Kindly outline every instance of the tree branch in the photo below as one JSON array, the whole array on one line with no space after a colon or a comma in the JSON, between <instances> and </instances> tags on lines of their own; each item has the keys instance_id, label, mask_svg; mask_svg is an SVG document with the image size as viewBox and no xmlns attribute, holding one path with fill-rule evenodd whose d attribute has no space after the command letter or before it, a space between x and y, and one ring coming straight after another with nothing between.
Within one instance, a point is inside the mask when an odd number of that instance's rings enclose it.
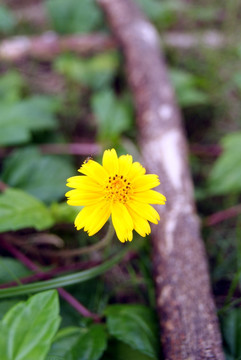
<instances>
[{"instance_id":1,"label":"tree branch","mask_svg":"<svg viewBox=\"0 0 241 360\"><path fill-rule=\"evenodd\" d=\"M208 270L205 252L202 240L200 236L200 227L193 200L193 190L188 163L187 145L182 125L180 112L176 104L174 93L167 75L168 71L159 46L159 39L153 27L144 17L131 0L97 0L106 14L113 33L121 45L125 56L127 77L133 93L137 114L137 124L139 131L139 143L146 166L149 172L158 174L162 182L161 191L167 198L167 204L161 214L161 223L153 228L153 254L157 299L157 305L160 316L161 334L164 354L167 360L208 359L224 359L221 347L221 340L215 310L214 302L211 294Z\"/></svg>"},{"instance_id":2,"label":"tree branch","mask_svg":"<svg viewBox=\"0 0 241 360\"><path fill-rule=\"evenodd\" d=\"M113 39L106 35L101 33L82 35L63 36L61 37L53 32L47 32L40 36L17 36L0 42L0 60L11 61L16 61L31 57L36 57L40 59L51 60L59 54L65 51L72 51L81 55L89 55L111 49L116 46Z\"/></svg>"},{"instance_id":3,"label":"tree branch","mask_svg":"<svg viewBox=\"0 0 241 360\"><path fill-rule=\"evenodd\" d=\"M99 33L84 35L60 36L54 32L50 31L38 36L17 36L0 41L0 59L7 61L18 61L23 59L32 57L42 59L50 60L65 51L70 51L84 56L93 54L112 49L117 47L116 41L109 35ZM196 33L192 34L184 32L179 33L174 31L164 33L162 37L162 42L165 47L183 50L206 48L213 49L219 49L230 45L235 44L235 40L227 39L222 33L211 29L204 32Z\"/></svg>"}]
</instances>

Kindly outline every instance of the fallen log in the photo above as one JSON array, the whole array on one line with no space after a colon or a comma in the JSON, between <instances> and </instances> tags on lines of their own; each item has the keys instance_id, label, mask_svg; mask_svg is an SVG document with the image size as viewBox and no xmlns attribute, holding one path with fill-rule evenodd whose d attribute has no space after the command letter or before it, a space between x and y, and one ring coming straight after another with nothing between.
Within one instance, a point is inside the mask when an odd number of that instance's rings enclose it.
<instances>
[{"instance_id":1,"label":"fallen log","mask_svg":"<svg viewBox=\"0 0 241 360\"><path fill-rule=\"evenodd\" d=\"M221 339L211 290L206 256L204 246L200 234L200 224L195 208L192 183L188 164L187 141L184 134L180 112L177 106L174 93L168 78L167 69L159 44L157 33L131 0L97 0L106 15L113 34L121 46L125 57L127 77L132 91L137 114L137 125L139 132L139 144L148 173L157 173L162 181L161 192L167 196L167 204L161 215L161 221L159 225L154 227L152 231L153 251L153 264L154 268L157 300L157 306L160 318L161 334L164 355L166 359L171 360L224 359L221 346Z\"/></svg>"}]
</instances>

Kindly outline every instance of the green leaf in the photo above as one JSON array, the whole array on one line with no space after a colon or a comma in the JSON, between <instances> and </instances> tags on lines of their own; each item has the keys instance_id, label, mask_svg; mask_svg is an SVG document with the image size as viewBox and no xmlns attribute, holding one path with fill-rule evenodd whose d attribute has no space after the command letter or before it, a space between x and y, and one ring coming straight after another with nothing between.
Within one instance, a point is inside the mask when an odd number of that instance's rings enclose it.
<instances>
[{"instance_id":1,"label":"green leaf","mask_svg":"<svg viewBox=\"0 0 241 360\"><path fill-rule=\"evenodd\" d=\"M67 34L89 32L95 30L97 30L102 22L102 15L94 0L47 0L46 3L48 14L50 18L52 25L56 31L62 34Z\"/></svg>"},{"instance_id":2,"label":"green leaf","mask_svg":"<svg viewBox=\"0 0 241 360\"><path fill-rule=\"evenodd\" d=\"M108 343L108 347L103 356L101 360L134 360L138 359L139 360L150 360L153 358L149 356L140 352L140 351L134 349L128 345L122 342L115 339L111 339Z\"/></svg>"},{"instance_id":3,"label":"green leaf","mask_svg":"<svg viewBox=\"0 0 241 360\"><path fill-rule=\"evenodd\" d=\"M118 58L116 52L111 51L111 52L100 54L88 59L82 59L72 54L66 54L59 56L56 60L54 65L56 70L57 71L73 81L90 87L96 90L100 89L102 87L109 85L112 80L117 69L118 63Z\"/></svg>"},{"instance_id":4,"label":"green leaf","mask_svg":"<svg viewBox=\"0 0 241 360\"><path fill-rule=\"evenodd\" d=\"M137 2L139 6L145 13L150 19L154 20L159 16L162 11L162 7L166 5L162 3L161 3L157 0L135 0L135 2Z\"/></svg>"},{"instance_id":5,"label":"green leaf","mask_svg":"<svg viewBox=\"0 0 241 360\"><path fill-rule=\"evenodd\" d=\"M135 2L137 2L140 7L145 13L152 21L155 21L157 26L164 25L172 24L176 19L175 13L176 14L183 12L184 7L183 4L179 1L174 0L170 1L166 1L152 0L135 0Z\"/></svg>"},{"instance_id":6,"label":"green leaf","mask_svg":"<svg viewBox=\"0 0 241 360\"><path fill-rule=\"evenodd\" d=\"M11 104L11 106L7 103L0 103L0 111L1 115L0 120L0 145L13 145L23 143L29 141L31 138L31 132L36 131L53 129L57 127L57 123L54 114L57 108L57 103L55 99L43 96L36 96Z\"/></svg>"},{"instance_id":7,"label":"green leaf","mask_svg":"<svg viewBox=\"0 0 241 360\"><path fill-rule=\"evenodd\" d=\"M71 350L78 340L80 336L81 330L81 328L77 327L67 327L60 330L59 331L56 336L51 346L51 348L46 358L46 360L61 357L62 360L68 360L72 359L70 354Z\"/></svg>"},{"instance_id":8,"label":"green leaf","mask_svg":"<svg viewBox=\"0 0 241 360\"><path fill-rule=\"evenodd\" d=\"M190 3L191 7L187 7L187 15L191 21L191 19L193 19L198 22L215 22L217 18L218 9L217 8L214 4L214 6L210 6L210 3L208 7L204 5L199 6L196 4L191 5Z\"/></svg>"},{"instance_id":9,"label":"green leaf","mask_svg":"<svg viewBox=\"0 0 241 360\"><path fill-rule=\"evenodd\" d=\"M1 320L9 309L19 302L18 298L14 299L3 301L0 302L0 320Z\"/></svg>"},{"instance_id":10,"label":"green leaf","mask_svg":"<svg viewBox=\"0 0 241 360\"><path fill-rule=\"evenodd\" d=\"M24 81L20 73L15 70L10 70L5 73L5 74L1 75L0 82L0 102L2 102L10 104L16 102L20 100L22 91L24 86Z\"/></svg>"},{"instance_id":11,"label":"green leaf","mask_svg":"<svg viewBox=\"0 0 241 360\"><path fill-rule=\"evenodd\" d=\"M80 211L83 207L77 206L70 206L65 202L61 203L52 203L50 207L50 211L52 216L53 216L55 223L73 223L76 217Z\"/></svg>"},{"instance_id":12,"label":"green leaf","mask_svg":"<svg viewBox=\"0 0 241 360\"><path fill-rule=\"evenodd\" d=\"M208 98L206 94L199 89L198 89L196 84L197 80L195 76L190 73L186 71L175 69L171 69L169 74L170 76L171 81L176 91L178 101L180 105L184 107L189 106L204 104L208 102Z\"/></svg>"},{"instance_id":13,"label":"green leaf","mask_svg":"<svg viewBox=\"0 0 241 360\"><path fill-rule=\"evenodd\" d=\"M92 326L83 334L81 336L71 351L72 356L71 360L99 360L103 353L106 348L107 342L107 335L103 325L97 324Z\"/></svg>"},{"instance_id":14,"label":"green leaf","mask_svg":"<svg viewBox=\"0 0 241 360\"><path fill-rule=\"evenodd\" d=\"M133 348L155 359L158 359L158 330L155 317L153 311L146 307L141 305L113 305L108 307L105 311L105 315L107 316L107 326L110 334L119 340L127 344Z\"/></svg>"},{"instance_id":15,"label":"green leaf","mask_svg":"<svg viewBox=\"0 0 241 360\"><path fill-rule=\"evenodd\" d=\"M83 328L71 327L60 330L56 337L55 341L54 341L46 359L46 360L51 359L54 357L58 358L59 357L64 360L97 360L101 357L103 353L106 348L107 342L107 336L104 325L100 324L96 324L88 328Z\"/></svg>"},{"instance_id":16,"label":"green leaf","mask_svg":"<svg viewBox=\"0 0 241 360\"><path fill-rule=\"evenodd\" d=\"M42 230L51 227L53 224L53 220L48 210L45 205L35 198L28 194L20 190L8 188L5 192L0 195L0 232L23 229L24 228L32 227L38 230Z\"/></svg>"},{"instance_id":17,"label":"green leaf","mask_svg":"<svg viewBox=\"0 0 241 360\"><path fill-rule=\"evenodd\" d=\"M60 324L59 310L58 295L56 291L48 291L32 296L28 301L19 303L9 310L0 323L0 331L1 335L0 340L0 346L1 360L34 360L32 359L44 360L49 349L53 338Z\"/></svg>"},{"instance_id":18,"label":"green leaf","mask_svg":"<svg viewBox=\"0 0 241 360\"><path fill-rule=\"evenodd\" d=\"M11 32L14 28L16 24L16 22L15 18L10 10L8 10L8 8L2 5L0 5L0 32L7 34Z\"/></svg>"},{"instance_id":19,"label":"green leaf","mask_svg":"<svg viewBox=\"0 0 241 360\"><path fill-rule=\"evenodd\" d=\"M7 124L1 125L0 123L0 147L1 145L5 146L18 144L30 142L31 138L31 134L30 133L26 128L26 127L19 125ZM1 104L0 106L0 112L1 110ZM1 124L1 119L0 122Z\"/></svg>"},{"instance_id":20,"label":"green leaf","mask_svg":"<svg viewBox=\"0 0 241 360\"><path fill-rule=\"evenodd\" d=\"M92 107L95 114L98 127L99 137L102 139L115 139L125 131L130 129L133 121L133 117L132 108L126 98L117 98L111 90L104 90L92 96Z\"/></svg>"},{"instance_id":21,"label":"green leaf","mask_svg":"<svg viewBox=\"0 0 241 360\"><path fill-rule=\"evenodd\" d=\"M43 155L35 148L26 148L24 149L16 150L4 161L2 175L2 180L10 186L22 189L30 194L47 203L51 203L52 201L56 201L64 197L64 193L67 191L66 184L66 179L74 174L75 170L67 158L55 155Z\"/></svg>"},{"instance_id":22,"label":"green leaf","mask_svg":"<svg viewBox=\"0 0 241 360\"><path fill-rule=\"evenodd\" d=\"M235 132L237 133L230 134L226 136L222 139L221 144L223 148L223 151L219 158L216 161L210 173L208 181L208 190L209 194L220 195L232 193L240 193L241 189L241 151L240 153L241 145L241 132Z\"/></svg>"},{"instance_id":23,"label":"green leaf","mask_svg":"<svg viewBox=\"0 0 241 360\"><path fill-rule=\"evenodd\" d=\"M2 283L14 281L19 278L28 276L31 272L21 263L15 259L6 257L0 257L0 283Z\"/></svg>"},{"instance_id":24,"label":"green leaf","mask_svg":"<svg viewBox=\"0 0 241 360\"><path fill-rule=\"evenodd\" d=\"M225 350L227 351L227 354L235 359L241 359L241 309L236 308L238 309L232 309L227 312L225 316L222 316L221 321L223 337Z\"/></svg>"}]
</instances>

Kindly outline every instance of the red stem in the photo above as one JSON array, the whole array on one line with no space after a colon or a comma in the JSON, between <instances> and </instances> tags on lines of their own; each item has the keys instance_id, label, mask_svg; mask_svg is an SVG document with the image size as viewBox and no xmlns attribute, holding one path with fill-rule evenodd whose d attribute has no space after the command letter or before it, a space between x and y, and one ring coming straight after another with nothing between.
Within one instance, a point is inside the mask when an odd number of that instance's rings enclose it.
<instances>
[{"instance_id":1,"label":"red stem","mask_svg":"<svg viewBox=\"0 0 241 360\"><path fill-rule=\"evenodd\" d=\"M4 182L0 181L0 192L5 192L3 191L7 190L8 187Z\"/></svg>"},{"instance_id":2,"label":"red stem","mask_svg":"<svg viewBox=\"0 0 241 360\"><path fill-rule=\"evenodd\" d=\"M45 275L43 271L33 262L25 255L12 245L11 243L7 242L1 237L1 244L7 251L13 255L21 262L27 267L33 271L37 272L38 274ZM62 288L58 288L58 291L61 297L63 298L74 308L83 316L92 318L95 322L100 322L100 318L98 315L91 312L81 304L81 303L65 290Z\"/></svg>"},{"instance_id":3,"label":"red stem","mask_svg":"<svg viewBox=\"0 0 241 360\"><path fill-rule=\"evenodd\" d=\"M63 154L78 155L86 156L91 155L99 155L102 151L102 150L101 146L96 143L79 143L59 144L55 144L51 143L49 144L43 144L39 146L39 149L45 154L55 154L59 155ZM7 148L1 148L0 151L0 157L4 157L11 153L11 149Z\"/></svg>"},{"instance_id":4,"label":"red stem","mask_svg":"<svg viewBox=\"0 0 241 360\"><path fill-rule=\"evenodd\" d=\"M43 273L32 274L32 275L21 278L20 280L22 284L25 284L40 280L46 280L60 274L72 271L76 271L90 268L99 264L100 264L100 261L85 261L87 262L83 262L76 264L71 264L67 266L57 267L48 271L44 271ZM9 282L0 284L0 289L2 288L6 288L18 285L17 281L13 281Z\"/></svg>"},{"instance_id":5,"label":"red stem","mask_svg":"<svg viewBox=\"0 0 241 360\"><path fill-rule=\"evenodd\" d=\"M220 211L209 216L204 220L204 225L208 226L212 226L227 219L234 217L240 214L241 212L241 204L238 205L222 211Z\"/></svg>"},{"instance_id":6,"label":"red stem","mask_svg":"<svg viewBox=\"0 0 241 360\"><path fill-rule=\"evenodd\" d=\"M222 149L221 146L215 144L209 145L192 144L188 147L190 147L190 150L194 155L212 157L217 157L222 153Z\"/></svg>"},{"instance_id":7,"label":"red stem","mask_svg":"<svg viewBox=\"0 0 241 360\"><path fill-rule=\"evenodd\" d=\"M41 149L43 153L54 154L64 154L81 155L85 156L90 155L96 155L100 154L101 150L101 146L95 143L71 143L69 144L45 144L40 146L40 150Z\"/></svg>"}]
</instances>

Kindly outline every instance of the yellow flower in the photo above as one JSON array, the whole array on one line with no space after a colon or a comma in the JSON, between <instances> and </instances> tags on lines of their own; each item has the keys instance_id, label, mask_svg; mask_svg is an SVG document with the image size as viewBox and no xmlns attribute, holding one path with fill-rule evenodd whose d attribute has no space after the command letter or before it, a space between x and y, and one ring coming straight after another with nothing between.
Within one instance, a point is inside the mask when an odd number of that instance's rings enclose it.
<instances>
[{"instance_id":1,"label":"yellow flower","mask_svg":"<svg viewBox=\"0 0 241 360\"><path fill-rule=\"evenodd\" d=\"M83 228L91 236L98 232L104 225L111 215L113 225L115 229L117 236L121 242L131 241L133 237L133 229L143 237L150 233L151 229L148 221L157 224L160 219L158 212L149 204L165 204L166 199L165 196L151 189L159 185L160 183L157 175L150 174L146 175L146 171L139 162L133 162L132 155L123 155L118 158L115 149L104 151L102 165L91 159L87 159L78 171L86 176L75 176L68 179L67 186L75 189L65 193L68 199L67 204L75 206L84 206L75 219L75 225L78 231Z\"/></svg>"}]
</instances>

